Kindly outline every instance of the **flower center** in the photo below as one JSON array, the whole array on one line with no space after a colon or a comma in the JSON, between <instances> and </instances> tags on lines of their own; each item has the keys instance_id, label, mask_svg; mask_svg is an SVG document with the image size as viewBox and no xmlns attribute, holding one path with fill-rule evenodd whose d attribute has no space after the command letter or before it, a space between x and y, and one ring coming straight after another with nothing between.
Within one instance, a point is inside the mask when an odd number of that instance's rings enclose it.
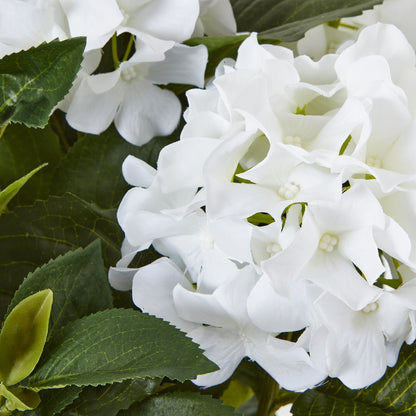
<instances>
[{"instance_id":1,"label":"flower center","mask_svg":"<svg viewBox=\"0 0 416 416\"><path fill-rule=\"evenodd\" d=\"M382 167L382 163L381 159L380 159L376 157L371 157L371 156L366 159L366 164L369 166L377 168L381 168Z\"/></svg>"},{"instance_id":2,"label":"flower center","mask_svg":"<svg viewBox=\"0 0 416 416\"><path fill-rule=\"evenodd\" d=\"M302 146L302 141L301 137L297 136L293 136L289 135L284 138L283 142L286 144L292 145L300 147Z\"/></svg>"},{"instance_id":3,"label":"flower center","mask_svg":"<svg viewBox=\"0 0 416 416\"><path fill-rule=\"evenodd\" d=\"M376 311L378 308L378 304L377 302L373 302L369 304L362 309L362 312L366 313L370 313Z\"/></svg>"},{"instance_id":4,"label":"flower center","mask_svg":"<svg viewBox=\"0 0 416 416\"><path fill-rule=\"evenodd\" d=\"M326 233L324 234L323 234L319 242L318 246L321 250L326 252L329 253L333 251L338 242L338 238L330 234Z\"/></svg>"},{"instance_id":5,"label":"flower center","mask_svg":"<svg viewBox=\"0 0 416 416\"><path fill-rule=\"evenodd\" d=\"M131 66L126 68L121 71L121 77L122 77L124 81L128 82L136 78L137 74L134 68L134 67Z\"/></svg>"},{"instance_id":6,"label":"flower center","mask_svg":"<svg viewBox=\"0 0 416 416\"><path fill-rule=\"evenodd\" d=\"M279 195L283 198L287 200L294 199L297 194L299 193L300 189L298 185L293 182L288 182L283 185L279 187L278 192Z\"/></svg>"},{"instance_id":7,"label":"flower center","mask_svg":"<svg viewBox=\"0 0 416 416\"><path fill-rule=\"evenodd\" d=\"M276 242L272 242L268 244L266 248L266 251L269 255L271 257L275 254L281 251L282 249L279 243Z\"/></svg>"}]
</instances>

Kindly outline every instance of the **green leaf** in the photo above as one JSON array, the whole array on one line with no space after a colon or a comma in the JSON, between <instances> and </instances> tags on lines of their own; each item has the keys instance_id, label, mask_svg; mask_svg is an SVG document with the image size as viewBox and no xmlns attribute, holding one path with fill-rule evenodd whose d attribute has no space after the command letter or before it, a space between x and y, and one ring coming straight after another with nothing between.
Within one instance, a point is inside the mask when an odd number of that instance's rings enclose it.
<instances>
[{"instance_id":1,"label":"green leaf","mask_svg":"<svg viewBox=\"0 0 416 416\"><path fill-rule=\"evenodd\" d=\"M67 194L61 197L52 197L45 201L38 201L32 206L16 208L13 212L0 216L0 274L1 278L0 301L0 312L4 314L12 296L26 275L49 261L49 260L76 248L86 246L97 238L101 238L103 250L103 256L106 266L114 265L120 257L119 248L123 238L123 234L117 223L115 216L115 210L104 210L73 195Z\"/></svg>"},{"instance_id":2,"label":"green leaf","mask_svg":"<svg viewBox=\"0 0 416 416\"><path fill-rule=\"evenodd\" d=\"M363 10L371 9L374 5L382 3L382 0L231 0L239 32L258 32L260 36L277 39L289 42L298 40L303 37L304 33L311 28L325 22L336 20L342 17L360 15Z\"/></svg>"},{"instance_id":3,"label":"green leaf","mask_svg":"<svg viewBox=\"0 0 416 416\"><path fill-rule=\"evenodd\" d=\"M86 201L92 201L103 208L116 208L124 195L130 187L123 178L121 168L124 159L131 154L154 165L158 154L162 147L178 138L179 132L175 132L171 137L157 138L145 145L140 147L132 145L124 140L112 125L107 131L100 135L87 135L77 142L61 162L56 172L51 192L56 195L70 192L77 195Z\"/></svg>"},{"instance_id":4,"label":"green leaf","mask_svg":"<svg viewBox=\"0 0 416 416\"><path fill-rule=\"evenodd\" d=\"M4 384L0 384L0 395L7 399L5 405L8 410L12 411L16 410L23 411L32 409L38 406L40 402L39 394L30 390L18 387L12 388L7 388Z\"/></svg>"},{"instance_id":5,"label":"green leaf","mask_svg":"<svg viewBox=\"0 0 416 416\"><path fill-rule=\"evenodd\" d=\"M74 251L70 251L41 267L27 277L16 292L9 306L9 311L24 298L47 287L54 292L54 302L52 308L49 333L53 336L53 331L72 321L99 311L107 309L112 307L111 292L101 256L100 240L96 240L84 249L80 248Z\"/></svg>"},{"instance_id":6,"label":"green leaf","mask_svg":"<svg viewBox=\"0 0 416 416\"><path fill-rule=\"evenodd\" d=\"M27 381L27 387L36 390L51 388L58 388L68 385L96 385L122 381L131 378L160 377L164 376L181 381L194 378L199 374L217 370L216 366L207 359L193 342L178 330L161 319L130 309L109 309L70 323L55 334L46 345L44 353L35 373Z\"/></svg>"},{"instance_id":7,"label":"green leaf","mask_svg":"<svg viewBox=\"0 0 416 416\"><path fill-rule=\"evenodd\" d=\"M206 395L201 395L197 393L185 392L177 392L153 396L139 403L134 405L126 411L120 412L118 416L191 416L232 416L241 415L231 407L223 405L221 401Z\"/></svg>"},{"instance_id":8,"label":"green leaf","mask_svg":"<svg viewBox=\"0 0 416 416\"><path fill-rule=\"evenodd\" d=\"M404 345L399 356L399 360L393 368L388 368L383 378L369 387L361 390L350 390L337 380L332 380L322 387L313 390L309 390L299 396L292 407L292 413L296 416L352 415L357 416L414 416L416 412L416 350L415 346Z\"/></svg>"},{"instance_id":9,"label":"green leaf","mask_svg":"<svg viewBox=\"0 0 416 416\"><path fill-rule=\"evenodd\" d=\"M84 389L78 399L70 406L66 409L62 416L116 416L120 410L129 408L135 402L141 401L145 397L153 393L160 385L161 379L135 379L109 385L94 387L88 387Z\"/></svg>"},{"instance_id":10,"label":"green leaf","mask_svg":"<svg viewBox=\"0 0 416 416\"><path fill-rule=\"evenodd\" d=\"M23 123L29 127L42 127L47 124L49 116L53 108L68 92L78 71L82 60L85 43L85 38L72 38L61 42L57 40L39 45L40 46L6 56L0 60L0 126L10 121L19 123Z\"/></svg>"},{"instance_id":11,"label":"green leaf","mask_svg":"<svg viewBox=\"0 0 416 416\"><path fill-rule=\"evenodd\" d=\"M241 406L254 396L254 391L247 385L238 380L231 380L227 388L221 396L221 400L226 404L235 408L237 408Z\"/></svg>"},{"instance_id":12,"label":"green leaf","mask_svg":"<svg viewBox=\"0 0 416 416\"><path fill-rule=\"evenodd\" d=\"M53 299L53 293L50 289L45 289L30 296L18 303L5 320L0 335L0 379L4 385L14 385L24 379L32 372L39 360L43 350L47 337L49 320Z\"/></svg>"},{"instance_id":13,"label":"green leaf","mask_svg":"<svg viewBox=\"0 0 416 416\"><path fill-rule=\"evenodd\" d=\"M9 205L9 209L17 205L28 205L33 203L37 199L46 199L49 194L49 189L54 170L62 155L58 138L48 125L43 129L30 129L21 125L9 125L0 141L0 188L2 189L12 182L23 176L30 171L42 164L47 163L48 165L34 176L30 181L17 195Z\"/></svg>"},{"instance_id":14,"label":"green leaf","mask_svg":"<svg viewBox=\"0 0 416 416\"><path fill-rule=\"evenodd\" d=\"M36 409L25 412L23 416L50 416L58 414L60 412L73 402L79 395L82 390L82 387L74 386L69 386L64 388L56 390L43 390L38 393L41 400L40 403Z\"/></svg>"},{"instance_id":15,"label":"green leaf","mask_svg":"<svg viewBox=\"0 0 416 416\"><path fill-rule=\"evenodd\" d=\"M0 215L5 212L9 203L17 194L30 178L34 175L40 170L48 164L42 164L24 176L17 180L12 183L0 192Z\"/></svg>"}]
</instances>

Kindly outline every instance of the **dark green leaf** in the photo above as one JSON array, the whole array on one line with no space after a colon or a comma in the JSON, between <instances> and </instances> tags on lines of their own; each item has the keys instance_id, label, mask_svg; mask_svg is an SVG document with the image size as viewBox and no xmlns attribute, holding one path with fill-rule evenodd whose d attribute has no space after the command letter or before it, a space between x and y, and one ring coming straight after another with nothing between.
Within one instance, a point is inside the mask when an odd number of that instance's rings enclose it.
<instances>
[{"instance_id":1,"label":"dark green leaf","mask_svg":"<svg viewBox=\"0 0 416 416\"><path fill-rule=\"evenodd\" d=\"M54 170L62 155L58 138L48 125L43 129L30 129L24 126L18 125L9 125L0 141L0 189L4 189L7 185L20 178L43 163L48 163L48 165L35 175L24 188L16 196L9 205L10 210L14 205L28 205L33 203L37 199L46 199L49 194L49 188Z\"/></svg>"},{"instance_id":2,"label":"dark green leaf","mask_svg":"<svg viewBox=\"0 0 416 416\"><path fill-rule=\"evenodd\" d=\"M57 40L30 49L6 56L0 60L0 125L4 124L9 121L23 123L29 127L42 127L47 124L50 113L53 108L68 92L79 69L82 60L85 43L85 38L73 38L61 42Z\"/></svg>"},{"instance_id":3,"label":"dark green leaf","mask_svg":"<svg viewBox=\"0 0 416 416\"><path fill-rule=\"evenodd\" d=\"M93 135L87 135L77 142L62 161L56 172L52 188L52 193L58 195L68 192L75 194L87 201L92 201L103 208L112 208L117 207L122 198L129 188L122 175L121 167L124 160L130 154L154 164L158 154L163 146L172 142L173 137L156 138L149 143L140 147L132 145L125 141L112 126L105 132L99 136Z\"/></svg>"},{"instance_id":4,"label":"dark green leaf","mask_svg":"<svg viewBox=\"0 0 416 416\"><path fill-rule=\"evenodd\" d=\"M101 247L98 239L84 249L80 248L55 259L28 275L15 294L9 307L9 311L23 299L35 292L48 288L52 290L54 295L54 300L52 308L50 328L50 337L54 330L59 328L76 319L112 307L111 293L101 255Z\"/></svg>"},{"instance_id":5,"label":"dark green leaf","mask_svg":"<svg viewBox=\"0 0 416 416\"><path fill-rule=\"evenodd\" d=\"M261 36L278 39L282 41L296 41L303 37L304 33L311 28L325 22L330 21L337 20L338 18L359 15L363 10L370 9L375 5L382 3L382 0L231 0L238 27L238 31L243 32L247 31L252 32L258 32Z\"/></svg>"},{"instance_id":6,"label":"dark green leaf","mask_svg":"<svg viewBox=\"0 0 416 416\"><path fill-rule=\"evenodd\" d=\"M194 378L199 374L214 371L218 368L206 358L195 344L181 332L161 319L130 309L110 309L74 321L55 333L46 345L41 361L34 372L26 382L29 387L36 390L63 387L67 385L97 385L117 382L133 378L160 377L164 376L181 381Z\"/></svg>"},{"instance_id":7,"label":"dark green leaf","mask_svg":"<svg viewBox=\"0 0 416 416\"><path fill-rule=\"evenodd\" d=\"M127 380L121 383L116 383L104 386L92 387L86 387L82 392L78 399L69 407L63 412L62 416L116 416L119 411L128 408L135 402L141 401L145 397L153 393L160 384L161 379L136 379L134 380Z\"/></svg>"},{"instance_id":8,"label":"dark green leaf","mask_svg":"<svg viewBox=\"0 0 416 416\"><path fill-rule=\"evenodd\" d=\"M19 302L10 313L4 323L0 335L0 379L3 384L7 386L13 386L31 374L39 360L45 344L48 332L49 319L51 311L53 299L53 294L51 290L47 289L35 293Z\"/></svg>"},{"instance_id":9,"label":"dark green leaf","mask_svg":"<svg viewBox=\"0 0 416 416\"><path fill-rule=\"evenodd\" d=\"M134 405L126 411L120 412L118 416L192 416L234 416L239 415L232 407L226 406L219 400L214 399L209 396L196 393L186 392L178 392L174 393L162 394L157 396L153 396L139 403Z\"/></svg>"},{"instance_id":10,"label":"dark green leaf","mask_svg":"<svg viewBox=\"0 0 416 416\"><path fill-rule=\"evenodd\" d=\"M73 402L79 395L83 387L73 386L69 386L61 389L47 390L40 391L39 394L41 401L38 407L35 409L24 413L24 416L51 416L57 414Z\"/></svg>"},{"instance_id":11,"label":"dark green leaf","mask_svg":"<svg viewBox=\"0 0 416 416\"><path fill-rule=\"evenodd\" d=\"M350 390L337 380L332 380L324 386L314 390L309 390L299 396L292 408L292 413L296 416L317 416L338 415L371 416L414 416L416 412L416 347L405 345L402 349L396 366L388 369L382 379L364 390Z\"/></svg>"},{"instance_id":12,"label":"dark green leaf","mask_svg":"<svg viewBox=\"0 0 416 416\"><path fill-rule=\"evenodd\" d=\"M118 225L115 216L115 210L104 210L71 194L67 194L62 197L52 197L45 201L37 201L33 206L16 208L13 212L0 216L0 274L1 278L0 301L0 312L4 314L8 304L16 290L26 275L59 255L73 249L87 245L99 237L102 241L104 262L107 266L114 265L120 257L119 248L123 238L123 234Z\"/></svg>"}]
</instances>

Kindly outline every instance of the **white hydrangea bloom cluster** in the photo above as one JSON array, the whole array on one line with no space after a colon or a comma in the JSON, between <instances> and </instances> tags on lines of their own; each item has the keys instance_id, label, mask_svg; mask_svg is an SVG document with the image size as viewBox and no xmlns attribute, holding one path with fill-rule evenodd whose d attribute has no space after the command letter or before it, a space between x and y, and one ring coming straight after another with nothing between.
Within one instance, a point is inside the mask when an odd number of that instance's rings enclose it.
<instances>
[{"instance_id":1,"label":"white hydrangea bloom cluster","mask_svg":"<svg viewBox=\"0 0 416 416\"><path fill-rule=\"evenodd\" d=\"M119 290L133 290L133 300L141 309L171 322L199 343L220 370L196 378L197 385L210 386L227 380L245 356L257 362L285 389L302 390L315 385L328 377L337 377L350 388L360 388L375 382L395 363L403 342L412 343L416 336L416 163L416 82L415 51L397 27L379 23L363 29L356 42L316 62L304 55L295 58L290 50L280 46L259 45L254 33L241 44L236 62L227 59L218 67L216 76L207 88L188 91L189 107L185 114L186 124L179 141L165 147L160 153L157 170L130 155L123 165L124 176L133 187L125 196L118 210L118 220L126 235L119 264L110 271L110 283ZM164 257L140 269L128 268L136 253L152 245Z\"/></svg>"},{"instance_id":2,"label":"white hydrangea bloom cluster","mask_svg":"<svg viewBox=\"0 0 416 416\"><path fill-rule=\"evenodd\" d=\"M102 133L113 121L120 134L129 142L140 145L145 143L155 136L170 134L177 126L182 110L178 98L170 91L156 86L171 83L182 83L203 87L207 53L205 46L190 47L180 44L192 36L207 33L214 35L231 35L235 33L236 26L229 0L7 0L3 0L0 21L0 57L57 38L62 40L78 36L86 36L87 40L83 65L73 88L59 107L66 112L69 124L77 130L94 134ZM114 72L93 74L100 62L102 47L113 37L125 33L131 33L130 49L134 45L135 51L130 58L127 50L121 62L116 62Z\"/></svg>"}]
</instances>

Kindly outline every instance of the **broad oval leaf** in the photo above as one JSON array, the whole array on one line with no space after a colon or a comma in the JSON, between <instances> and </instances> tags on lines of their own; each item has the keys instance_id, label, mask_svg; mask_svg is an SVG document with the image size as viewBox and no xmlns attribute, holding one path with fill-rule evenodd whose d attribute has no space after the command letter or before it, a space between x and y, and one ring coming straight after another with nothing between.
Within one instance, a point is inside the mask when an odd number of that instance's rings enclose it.
<instances>
[{"instance_id":1,"label":"broad oval leaf","mask_svg":"<svg viewBox=\"0 0 416 416\"><path fill-rule=\"evenodd\" d=\"M29 410L24 413L24 416L45 416L58 415L63 416L60 412L73 402L79 395L82 390L82 387L74 386L69 386L61 389L45 390L39 392L40 404L33 410Z\"/></svg>"},{"instance_id":2,"label":"broad oval leaf","mask_svg":"<svg viewBox=\"0 0 416 416\"><path fill-rule=\"evenodd\" d=\"M134 405L126 411L120 412L119 416L182 416L236 416L241 414L236 412L233 407L226 406L219 400L206 395L200 395L199 393L185 392L175 392L153 396L139 403Z\"/></svg>"},{"instance_id":3,"label":"broad oval leaf","mask_svg":"<svg viewBox=\"0 0 416 416\"><path fill-rule=\"evenodd\" d=\"M194 378L199 374L217 370L217 366L208 360L194 343L181 332L161 319L130 309L110 309L80 319L69 324L57 332L49 341L37 369L25 383L30 388L36 390L63 387L69 385L96 385L120 382L126 379L153 377L167 377L181 381Z\"/></svg>"},{"instance_id":4,"label":"broad oval leaf","mask_svg":"<svg viewBox=\"0 0 416 416\"><path fill-rule=\"evenodd\" d=\"M117 416L120 410L129 408L135 402L141 401L145 397L153 393L159 386L162 380L163 379L140 379L126 380L120 383L115 383L103 386L91 387L84 388L78 399L73 402L71 406L67 407L61 416Z\"/></svg>"},{"instance_id":5,"label":"broad oval leaf","mask_svg":"<svg viewBox=\"0 0 416 416\"><path fill-rule=\"evenodd\" d=\"M73 249L86 246L98 238L102 240L103 256L106 266L114 265L120 257L119 251L123 238L123 233L116 220L115 210L104 210L73 195L67 194L61 197L52 197L45 201L38 201L32 206L14 208L14 212L3 214L0 218L0 272L2 278L2 290L0 294L0 312L5 313L8 304L25 276L50 260Z\"/></svg>"},{"instance_id":6,"label":"broad oval leaf","mask_svg":"<svg viewBox=\"0 0 416 416\"><path fill-rule=\"evenodd\" d=\"M261 36L278 39L282 41L296 41L303 37L304 33L311 28L325 22L340 19L338 18L358 15L364 10L371 9L374 5L382 3L382 0L302 0L301 2L298 0L231 0L239 32L249 31L252 32L258 32Z\"/></svg>"},{"instance_id":7,"label":"broad oval leaf","mask_svg":"<svg viewBox=\"0 0 416 416\"><path fill-rule=\"evenodd\" d=\"M397 364L392 368L388 368L384 376L379 381L365 389L357 390L350 390L337 380L332 380L322 387L313 390L309 390L299 396L292 407L292 413L296 416L350 415L359 416L414 416L416 412L416 347L405 345L402 349Z\"/></svg>"},{"instance_id":8,"label":"broad oval leaf","mask_svg":"<svg viewBox=\"0 0 416 416\"><path fill-rule=\"evenodd\" d=\"M51 261L27 276L16 292L8 308L9 313L22 299L36 292L48 288L53 291L54 300L50 320L49 337L53 336L54 331L72 321L99 311L107 309L112 307L112 301L111 292L102 258L100 241L97 239L84 249L80 248L66 253Z\"/></svg>"},{"instance_id":9,"label":"broad oval leaf","mask_svg":"<svg viewBox=\"0 0 416 416\"><path fill-rule=\"evenodd\" d=\"M22 300L11 312L6 319L0 334L0 379L6 385L13 385L19 382L25 378L33 371L41 356L47 337L50 313L52 308L53 294L51 290L47 289L36 293Z\"/></svg>"},{"instance_id":10,"label":"broad oval leaf","mask_svg":"<svg viewBox=\"0 0 416 416\"><path fill-rule=\"evenodd\" d=\"M0 60L0 126L10 121L24 124L30 127L42 127L47 124L49 116L53 108L68 92L79 69L83 56L86 39L81 37L61 41L55 40L49 43L45 43L33 48L6 56Z\"/></svg>"}]
</instances>

